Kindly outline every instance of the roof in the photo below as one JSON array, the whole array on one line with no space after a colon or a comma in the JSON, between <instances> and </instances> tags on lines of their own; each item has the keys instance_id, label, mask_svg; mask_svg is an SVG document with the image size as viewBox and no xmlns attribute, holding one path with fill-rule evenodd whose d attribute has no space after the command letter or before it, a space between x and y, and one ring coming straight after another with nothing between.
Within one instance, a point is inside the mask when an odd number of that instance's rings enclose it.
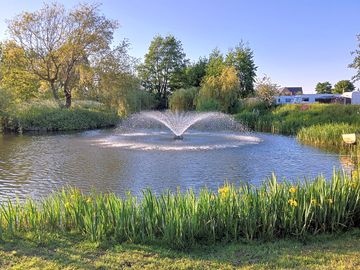
<instances>
[{"instance_id":1,"label":"roof","mask_svg":"<svg viewBox=\"0 0 360 270\"><path fill-rule=\"evenodd\" d=\"M303 93L302 92L302 87L283 87L282 89L281 87L281 92L286 91L288 91L292 93L293 94L295 94L299 92Z\"/></svg>"}]
</instances>

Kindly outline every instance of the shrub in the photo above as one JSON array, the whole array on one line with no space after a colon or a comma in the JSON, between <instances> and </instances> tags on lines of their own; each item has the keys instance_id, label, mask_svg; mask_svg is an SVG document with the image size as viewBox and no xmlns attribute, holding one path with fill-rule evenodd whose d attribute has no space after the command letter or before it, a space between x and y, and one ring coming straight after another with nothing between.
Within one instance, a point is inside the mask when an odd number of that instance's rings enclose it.
<instances>
[{"instance_id":1,"label":"shrub","mask_svg":"<svg viewBox=\"0 0 360 270\"><path fill-rule=\"evenodd\" d=\"M118 119L117 115L112 111L108 109L103 105L99 103L91 101L79 101L75 102L73 107L69 109L64 108L60 108L56 102L48 100L44 101L40 101L27 104L20 104L10 113L6 128L15 131L57 131L74 130L91 129L103 127L113 126L117 123Z\"/></svg>"},{"instance_id":2,"label":"shrub","mask_svg":"<svg viewBox=\"0 0 360 270\"><path fill-rule=\"evenodd\" d=\"M203 96L198 96L196 104L196 110L199 111L219 111L221 110L221 106L218 100L210 98L202 97Z\"/></svg>"},{"instance_id":3,"label":"shrub","mask_svg":"<svg viewBox=\"0 0 360 270\"><path fill-rule=\"evenodd\" d=\"M169 105L171 110L176 111L184 111L195 110L196 105L195 102L196 97L198 93L198 89L196 87L192 87L192 88L176 90L171 96L169 100Z\"/></svg>"}]
</instances>

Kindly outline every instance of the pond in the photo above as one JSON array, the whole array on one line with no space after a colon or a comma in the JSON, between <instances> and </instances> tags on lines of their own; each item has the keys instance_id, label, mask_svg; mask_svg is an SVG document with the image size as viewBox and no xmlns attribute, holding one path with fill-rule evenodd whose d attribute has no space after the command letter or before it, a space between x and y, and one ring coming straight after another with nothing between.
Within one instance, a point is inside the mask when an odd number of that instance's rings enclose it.
<instances>
[{"instance_id":1,"label":"pond","mask_svg":"<svg viewBox=\"0 0 360 270\"><path fill-rule=\"evenodd\" d=\"M30 135L0 135L0 200L18 197L22 199L28 196L39 198L47 195L52 191L68 185L77 187L86 192L94 189L100 191L111 191L121 195L128 191L139 196L144 188L150 188L158 193L167 189L174 190L178 188L183 191L189 188L199 189L205 187L215 190L226 181L237 183L244 181L257 185L274 172L279 178L286 177L292 181L322 174L330 176L334 168L339 170L342 166L340 156L311 147L299 144L294 137L257 133L244 134L212 132L206 132L191 130L186 132L183 140L174 140L169 132L162 130L147 130L131 134L124 134L116 128L107 130L97 130L66 134Z\"/></svg>"}]
</instances>

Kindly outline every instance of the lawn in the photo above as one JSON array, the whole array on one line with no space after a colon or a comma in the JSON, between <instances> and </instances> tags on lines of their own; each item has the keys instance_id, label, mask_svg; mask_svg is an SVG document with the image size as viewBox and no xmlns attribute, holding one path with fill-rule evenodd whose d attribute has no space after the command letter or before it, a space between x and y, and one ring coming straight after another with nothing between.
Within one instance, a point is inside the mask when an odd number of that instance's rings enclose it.
<instances>
[{"instance_id":1,"label":"lawn","mask_svg":"<svg viewBox=\"0 0 360 270\"><path fill-rule=\"evenodd\" d=\"M310 236L300 241L291 239L268 242L253 241L238 243L219 244L206 246L198 246L185 250L170 249L166 246L155 244L142 245L127 243L120 244L108 242L96 243L85 240L81 236L69 234L63 235L47 234L40 237L29 234L24 234L9 238L4 237L0 245L0 269L138 269L360 269L360 231L357 229L342 234Z\"/></svg>"}]
</instances>

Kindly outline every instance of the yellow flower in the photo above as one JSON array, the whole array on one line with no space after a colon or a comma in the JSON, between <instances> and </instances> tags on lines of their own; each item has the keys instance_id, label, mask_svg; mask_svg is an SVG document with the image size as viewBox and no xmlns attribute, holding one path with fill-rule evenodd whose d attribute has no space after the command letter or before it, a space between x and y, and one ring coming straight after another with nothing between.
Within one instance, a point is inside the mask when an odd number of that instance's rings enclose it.
<instances>
[{"instance_id":1,"label":"yellow flower","mask_svg":"<svg viewBox=\"0 0 360 270\"><path fill-rule=\"evenodd\" d=\"M290 193L295 193L297 190L293 185L289 190Z\"/></svg>"},{"instance_id":2,"label":"yellow flower","mask_svg":"<svg viewBox=\"0 0 360 270\"><path fill-rule=\"evenodd\" d=\"M67 202L64 204L65 208L70 208L71 205L70 202Z\"/></svg>"},{"instance_id":3,"label":"yellow flower","mask_svg":"<svg viewBox=\"0 0 360 270\"><path fill-rule=\"evenodd\" d=\"M330 197L328 200L329 205L330 204L334 203L333 202L333 201Z\"/></svg>"},{"instance_id":4,"label":"yellow flower","mask_svg":"<svg viewBox=\"0 0 360 270\"><path fill-rule=\"evenodd\" d=\"M355 182L351 182L350 185L352 188L356 188L357 187L357 183Z\"/></svg>"},{"instance_id":5,"label":"yellow flower","mask_svg":"<svg viewBox=\"0 0 360 270\"><path fill-rule=\"evenodd\" d=\"M289 199L288 202L289 205L295 207L298 205L297 201L293 199Z\"/></svg>"},{"instance_id":6,"label":"yellow flower","mask_svg":"<svg viewBox=\"0 0 360 270\"><path fill-rule=\"evenodd\" d=\"M317 205L317 200L316 199L312 199L311 202L312 205Z\"/></svg>"},{"instance_id":7,"label":"yellow flower","mask_svg":"<svg viewBox=\"0 0 360 270\"><path fill-rule=\"evenodd\" d=\"M86 201L89 205L92 201L92 198L90 197L88 197Z\"/></svg>"},{"instance_id":8,"label":"yellow flower","mask_svg":"<svg viewBox=\"0 0 360 270\"><path fill-rule=\"evenodd\" d=\"M223 187L218 189L218 192L220 196L224 197L228 195L230 191L230 190L229 186L225 186Z\"/></svg>"},{"instance_id":9,"label":"yellow flower","mask_svg":"<svg viewBox=\"0 0 360 270\"><path fill-rule=\"evenodd\" d=\"M352 172L352 178L354 179L358 179L359 177L359 171L355 170L353 171Z\"/></svg>"}]
</instances>

